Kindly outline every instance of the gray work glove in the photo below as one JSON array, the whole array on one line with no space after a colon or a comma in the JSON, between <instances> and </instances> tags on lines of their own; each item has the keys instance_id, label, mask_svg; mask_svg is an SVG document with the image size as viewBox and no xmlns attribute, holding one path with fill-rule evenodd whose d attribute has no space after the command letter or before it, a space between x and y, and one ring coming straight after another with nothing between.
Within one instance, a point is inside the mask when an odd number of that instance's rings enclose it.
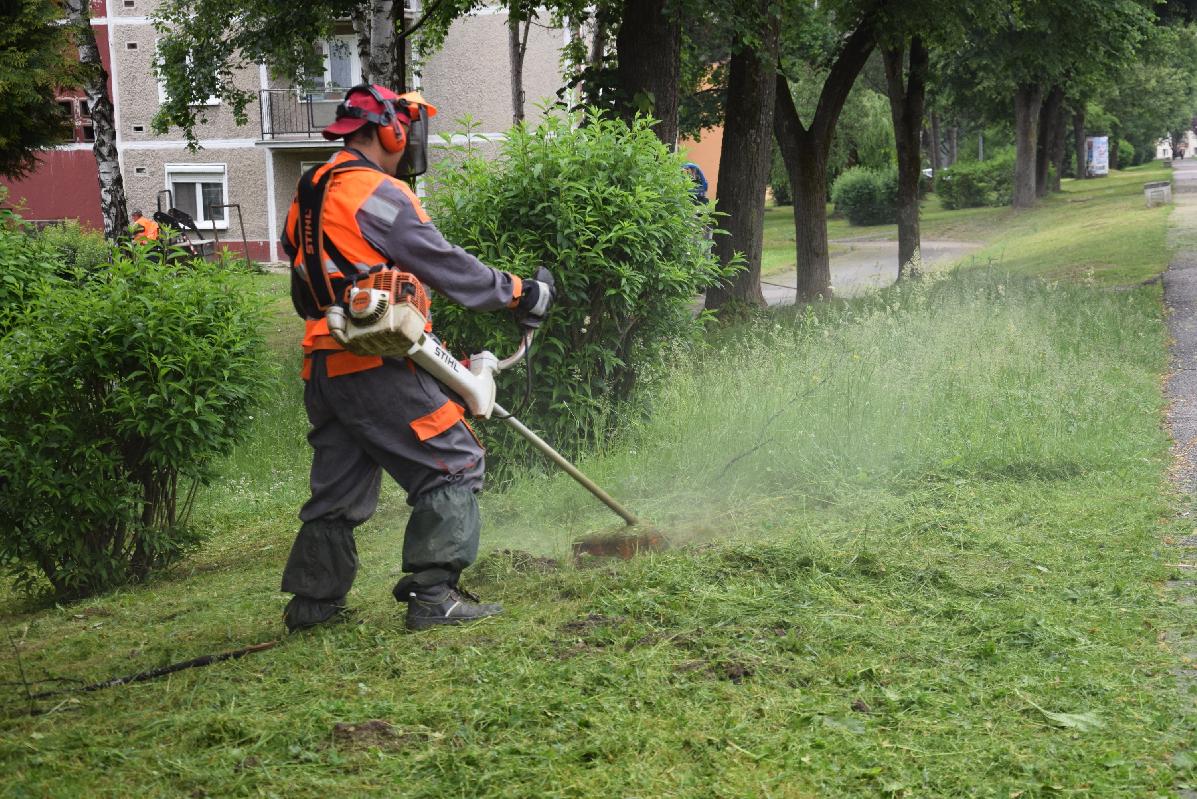
<instances>
[{"instance_id":1,"label":"gray work glove","mask_svg":"<svg viewBox=\"0 0 1197 799\"><path fill-rule=\"evenodd\" d=\"M537 269L533 279L524 279L523 284L523 292L515 311L516 320L523 328L535 330L543 323L548 310L555 301L557 294L554 277L548 269L542 266Z\"/></svg>"}]
</instances>

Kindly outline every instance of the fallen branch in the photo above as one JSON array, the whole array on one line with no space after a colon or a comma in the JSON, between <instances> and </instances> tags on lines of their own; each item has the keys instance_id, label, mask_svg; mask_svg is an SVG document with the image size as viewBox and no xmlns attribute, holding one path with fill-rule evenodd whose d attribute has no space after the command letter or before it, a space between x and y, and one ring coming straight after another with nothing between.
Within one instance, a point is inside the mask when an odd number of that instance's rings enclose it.
<instances>
[{"instance_id":1,"label":"fallen branch","mask_svg":"<svg viewBox=\"0 0 1197 799\"><path fill-rule=\"evenodd\" d=\"M156 668L87 685L78 688L29 694L28 698L32 700L49 698L78 691L91 692L133 683L146 681L188 669L206 666L224 661L238 659L250 654L267 650L277 646L281 641L275 640L251 645L240 649L202 656Z\"/></svg>"}]
</instances>

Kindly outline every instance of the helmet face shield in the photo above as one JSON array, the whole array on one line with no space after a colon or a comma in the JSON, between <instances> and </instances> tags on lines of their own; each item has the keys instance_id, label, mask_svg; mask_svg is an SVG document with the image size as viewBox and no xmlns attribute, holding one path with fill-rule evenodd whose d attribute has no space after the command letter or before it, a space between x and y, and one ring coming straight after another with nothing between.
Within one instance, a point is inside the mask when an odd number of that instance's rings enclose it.
<instances>
[{"instance_id":1,"label":"helmet face shield","mask_svg":"<svg viewBox=\"0 0 1197 799\"><path fill-rule=\"evenodd\" d=\"M407 111L414 116L408 127L405 148L395 174L400 179L412 178L423 174L427 169L428 129L428 116L423 107L416 105L410 105Z\"/></svg>"}]
</instances>

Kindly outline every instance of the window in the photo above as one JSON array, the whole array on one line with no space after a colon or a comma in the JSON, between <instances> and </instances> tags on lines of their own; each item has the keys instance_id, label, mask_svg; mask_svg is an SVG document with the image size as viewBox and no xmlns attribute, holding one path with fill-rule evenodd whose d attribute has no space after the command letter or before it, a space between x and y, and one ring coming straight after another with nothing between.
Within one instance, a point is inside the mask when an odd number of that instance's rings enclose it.
<instances>
[{"instance_id":1,"label":"window","mask_svg":"<svg viewBox=\"0 0 1197 799\"><path fill-rule=\"evenodd\" d=\"M95 141L94 127L90 116L91 112L91 105L86 99L80 98L61 97L56 101L70 125L70 129L64 141L68 143L90 143Z\"/></svg>"},{"instance_id":2,"label":"window","mask_svg":"<svg viewBox=\"0 0 1197 799\"><path fill-rule=\"evenodd\" d=\"M324 91L343 90L362 82L362 74L357 42L357 37L353 35L339 35L321 42L324 61L324 75L315 81L317 88Z\"/></svg>"},{"instance_id":3,"label":"window","mask_svg":"<svg viewBox=\"0 0 1197 799\"><path fill-rule=\"evenodd\" d=\"M227 170L225 164L166 164L166 187L171 190L174 207L190 215L200 229L228 229L226 209L221 206L227 203Z\"/></svg>"}]
</instances>

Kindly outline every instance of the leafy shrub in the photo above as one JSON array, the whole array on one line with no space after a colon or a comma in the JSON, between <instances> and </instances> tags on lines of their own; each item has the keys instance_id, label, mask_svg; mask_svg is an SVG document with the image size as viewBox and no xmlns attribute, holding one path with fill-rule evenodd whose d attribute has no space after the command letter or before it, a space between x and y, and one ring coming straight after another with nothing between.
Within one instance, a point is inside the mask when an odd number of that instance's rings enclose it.
<instances>
[{"instance_id":1,"label":"leafy shrub","mask_svg":"<svg viewBox=\"0 0 1197 799\"><path fill-rule=\"evenodd\" d=\"M19 216L11 211L0 209L0 304L0 336L4 335L13 323L14 319L39 291L45 282L55 280L53 255L43 244L25 233L25 225Z\"/></svg>"},{"instance_id":2,"label":"leafy shrub","mask_svg":"<svg viewBox=\"0 0 1197 799\"><path fill-rule=\"evenodd\" d=\"M852 225L876 225L896 222L898 181L896 169L872 169L864 167L854 167L844 171L837 179L832 190L832 198L837 212L844 215Z\"/></svg>"},{"instance_id":3,"label":"leafy shrub","mask_svg":"<svg viewBox=\"0 0 1197 799\"><path fill-rule=\"evenodd\" d=\"M1112 166L1118 169L1125 169L1131 167L1137 163L1135 159L1136 150L1133 144L1125 139L1120 139L1118 143L1117 163Z\"/></svg>"},{"instance_id":4,"label":"leafy shrub","mask_svg":"<svg viewBox=\"0 0 1197 799\"><path fill-rule=\"evenodd\" d=\"M68 220L42 228L37 238L52 252L56 260L55 273L64 277L79 279L89 277L108 264L110 253L110 248L102 233L84 228L75 220Z\"/></svg>"},{"instance_id":5,"label":"leafy shrub","mask_svg":"<svg viewBox=\"0 0 1197 799\"><path fill-rule=\"evenodd\" d=\"M555 273L559 295L555 308L536 336L534 394L522 416L558 445L571 449L603 442L616 425L611 409L627 406L638 383L650 378L673 348L692 339L704 321L694 313L695 295L728 275L714 257L703 228L712 224L709 208L694 206L682 159L666 150L643 119L629 125L591 113L580 126L571 127L569 119L550 117L533 130L520 126L510 132L497 158L487 159L461 149L457 163L443 166L428 207L445 236L494 267L528 276L542 263ZM477 314L438 300L433 310L437 330L458 354L484 347L502 355L513 350L518 332L506 313ZM513 370L500 378L500 396L509 407L522 395L522 370ZM512 451L494 424L487 429L492 456L525 455L526 445Z\"/></svg>"},{"instance_id":6,"label":"leafy shrub","mask_svg":"<svg viewBox=\"0 0 1197 799\"><path fill-rule=\"evenodd\" d=\"M179 556L200 538L186 523L194 486L209 477L213 459L229 451L245 430L266 369L249 293L238 279L199 261L178 269L136 248L110 251L111 265L84 283L51 279L23 297L0 344L0 558L26 590L35 590L45 578L59 595L82 596L142 577ZM7 275L23 241L50 268L55 254L20 231L0 231L0 264Z\"/></svg>"},{"instance_id":7,"label":"leafy shrub","mask_svg":"<svg viewBox=\"0 0 1197 799\"><path fill-rule=\"evenodd\" d=\"M935 191L939 195L944 208L951 210L974 207L998 207L1006 205L1012 201L1014 164L1014 152L1005 152L989 160L978 162L959 162L951 167L943 169L935 176Z\"/></svg>"}]
</instances>

